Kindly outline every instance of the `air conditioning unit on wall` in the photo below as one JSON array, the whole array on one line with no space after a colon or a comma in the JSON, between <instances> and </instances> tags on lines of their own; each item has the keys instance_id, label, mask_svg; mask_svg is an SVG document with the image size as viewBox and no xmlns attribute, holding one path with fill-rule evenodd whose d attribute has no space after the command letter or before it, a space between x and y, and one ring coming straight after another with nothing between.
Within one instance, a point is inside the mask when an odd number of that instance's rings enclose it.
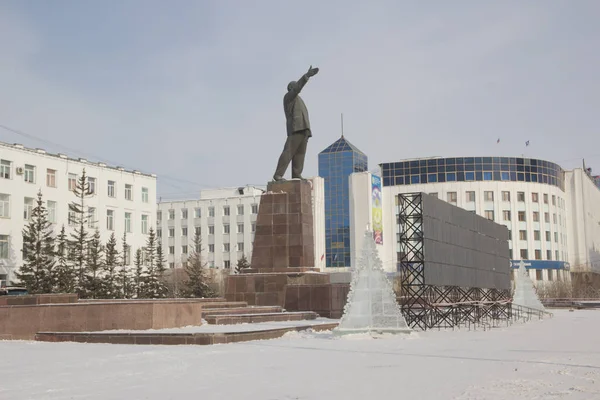
<instances>
[{"instance_id":1,"label":"air conditioning unit on wall","mask_svg":"<svg viewBox=\"0 0 600 400\"><path fill-rule=\"evenodd\" d=\"M24 168L22 167L17 167L16 170L16 174L21 175L24 173Z\"/></svg>"}]
</instances>

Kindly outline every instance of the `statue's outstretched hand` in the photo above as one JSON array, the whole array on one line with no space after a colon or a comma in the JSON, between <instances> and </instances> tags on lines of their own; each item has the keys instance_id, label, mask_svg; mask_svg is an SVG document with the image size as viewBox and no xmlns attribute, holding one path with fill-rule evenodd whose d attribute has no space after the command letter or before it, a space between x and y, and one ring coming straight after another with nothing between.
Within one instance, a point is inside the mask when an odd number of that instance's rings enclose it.
<instances>
[{"instance_id":1,"label":"statue's outstretched hand","mask_svg":"<svg viewBox=\"0 0 600 400\"><path fill-rule=\"evenodd\" d=\"M308 76L311 77L315 75L319 72L319 68L313 68L311 64L307 73Z\"/></svg>"}]
</instances>

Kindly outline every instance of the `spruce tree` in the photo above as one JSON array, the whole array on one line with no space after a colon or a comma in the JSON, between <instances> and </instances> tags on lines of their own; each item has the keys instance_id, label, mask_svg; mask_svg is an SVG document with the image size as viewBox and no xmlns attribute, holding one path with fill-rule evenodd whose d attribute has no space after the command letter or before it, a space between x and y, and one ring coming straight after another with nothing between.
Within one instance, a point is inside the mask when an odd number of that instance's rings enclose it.
<instances>
[{"instance_id":1,"label":"spruce tree","mask_svg":"<svg viewBox=\"0 0 600 400\"><path fill-rule=\"evenodd\" d=\"M117 269L119 262L119 254L117 248L117 242L114 233L112 233L105 247L104 277L102 293L102 297L111 299L119 297L118 290L118 284Z\"/></svg>"},{"instance_id":2,"label":"spruce tree","mask_svg":"<svg viewBox=\"0 0 600 400\"><path fill-rule=\"evenodd\" d=\"M235 273L239 274L243 273L243 270L247 268L250 268L250 264L247 259L245 255L241 255L243 256L238 260L235 270Z\"/></svg>"},{"instance_id":3,"label":"spruce tree","mask_svg":"<svg viewBox=\"0 0 600 400\"><path fill-rule=\"evenodd\" d=\"M145 259L147 269L146 271L147 275L145 281L144 297L151 298L155 298L160 297L161 287L160 289L161 283L157 274L156 261L156 254L157 246L156 235L154 229L150 228L145 248L146 256L146 261Z\"/></svg>"},{"instance_id":4,"label":"spruce tree","mask_svg":"<svg viewBox=\"0 0 600 400\"><path fill-rule=\"evenodd\" d=\"M57 285L57 293L74 293L75 289L75 280L76 276L72 267L69 263L67 257L69 244L64 225L63 225L56 239L56 251L55 255L57 263L56 265Z\"/></svg>"},{"instance_id":5,"label":"spruce tree","mask_svg":"<svg viewBox=\"0 0 600 400\"><path fill-rule=\"evenodd\" d=\"M135 267L134 274L134 282L135 298L143 298L145 293L145 278L143 266L142 253L141 249L137 249L135 254L134 267Z\"/></svg>"},{"instance_id":6,"label":"spruce tree","mask_svg":"<svg viewBox=\"0 0 600 400\"><path fill-rule=\"evenodd\" d=\"M209 284L209 278L206 269L206 264L202 259L202 244L200 235L196 232L193 239L193 248L185 266L187 277L185 284L186 287L185 292L188 297L201 297L199 298L215 297L215 294Z\"/></svg>"},{"instance_id":7,"label":"spruce tree","mask_svg":"<svg viewBox=\"0 0 600 400\"><path fill-rule=\"evenodd\" d=\"M81 295L85 295L84 285L87 254L86 254L88 243L90 239L86 227L88 223L88 215L85 206L87 199L94 194L90 190L89 183L86 176L85 169L83 169L82 174L77 181L76 186L73 191L76 200L69 204L69 209L73 214L73 224L76 226L70 236L70 250L69 260L74 268L77 275L76 286L77 292Z\"/></svg>"},{"instance_id":8,"label":"spruce tree","mask_svg":"<svg viewBox=\"0 0 600 400\"><path fill-rule=\"evenodd\" d=\"M165 272L166 270L165 265L165 261L163 252L162 245L159 240L158 246L156 252L156 273L158 280L158 284L156 290L158 295L157 297L161 298L168 297L168 287L165 282Z\"/></svg>"},{"instance_id":9,"label":"spruce tree","mask_svg":"<svg viewBox=\"0 0 600 400\"><path fill-rule=\"evenodd\" d=\"M100 232L97 228L88 243L85 274L83 276L83 296L89 298L97 298L101 297L103 283L102 274L104 267L104 262L103 257L104 249L101 240Z\"/></svg>"},{"instance_id":10,"label":"spruce tree","mask_svg":"<svg viewBox=\"0 0 600 400\"><path fill-rule=\"evenodd\" d=\"M23 259L24 263L20 270L16 275L21 282L28 290L31 294L40 293L52 293L56 286L56 278L54 250L55 242L50 223L47 218L47 210L44 206L41 190L37 194L36 206L32 209L31 219L27 226L23 229Z\"/></svg>"},{"instance_id":11,"label":"spruce tree","mask_svg":"<svg viewBox=\"0 0 600 400\"><path fill-rule=\"evenodd\" d=\"M119 282L118 287L122 298L131 298L133 295L133 284L129 266L130 262L130 247L127 242L127 237L125 232L122 239L122 242L121 267L119 271Z\"/></svg>"}]
</instances>

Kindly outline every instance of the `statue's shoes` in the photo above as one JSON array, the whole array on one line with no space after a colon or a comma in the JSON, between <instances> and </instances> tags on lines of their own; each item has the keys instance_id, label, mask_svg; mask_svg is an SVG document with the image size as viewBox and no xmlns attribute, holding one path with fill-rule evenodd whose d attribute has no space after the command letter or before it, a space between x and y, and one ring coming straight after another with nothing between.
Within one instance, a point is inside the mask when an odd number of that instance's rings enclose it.
<instances>
[{"instance_id":1,"label":"statue's shoes","mask_svg":"<svg viewBox=\"0 0 600 400\"><path fill-rule=\"evenodd\" d=\"M273 181L276 182L282 182L286 180L281 176L276 175L273 177Z\"/></svg>"}]
</instances>

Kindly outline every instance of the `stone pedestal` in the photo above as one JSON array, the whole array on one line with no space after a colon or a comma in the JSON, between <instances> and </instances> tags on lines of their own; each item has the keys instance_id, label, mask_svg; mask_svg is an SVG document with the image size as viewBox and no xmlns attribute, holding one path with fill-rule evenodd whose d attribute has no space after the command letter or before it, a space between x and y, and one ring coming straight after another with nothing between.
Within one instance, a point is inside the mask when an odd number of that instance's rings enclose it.
<instances>
[{"instance_id":1,"label":"stone pedestal","mask_svg":"<svg viewBox=\"0 0 600 400\"><path fill-rule=\"evenodd\" d=\"M294 311L314 311L324 316L334 315L329 311L332 307L338 310L340 301L331 301L331 298L344 297L347 292L325 288L330 286L329 274L319 272L314 266L314 249L312 187L310 181L292 180L283 182L273 182L268 184L266 193L262 195L258 212L251 264L251 268L244 270L244 274L230 275L227 280L225 297L229 301L246 301L249 305L286 307ZM312 301L305 301L305 290ZM318 293L322 293L325 297L321 299Z\"/></svg>"},{"instance_id":2,"label":"stone pedestal","mask_svg":"<svg viewBox=\"0 0 600 400\"><path fill-rule=\"evenodd\" d=\"M266 193L262 195L256 223L256 227L251 264L252 272L283 272L282 269L289 268L298 268L297 272L304 272L306 268L314 268L314 262L313 212L311 192L312 188L310 181L293 180L282 182L273 182L268 184Z\"/></svg>"}]
</instances>

